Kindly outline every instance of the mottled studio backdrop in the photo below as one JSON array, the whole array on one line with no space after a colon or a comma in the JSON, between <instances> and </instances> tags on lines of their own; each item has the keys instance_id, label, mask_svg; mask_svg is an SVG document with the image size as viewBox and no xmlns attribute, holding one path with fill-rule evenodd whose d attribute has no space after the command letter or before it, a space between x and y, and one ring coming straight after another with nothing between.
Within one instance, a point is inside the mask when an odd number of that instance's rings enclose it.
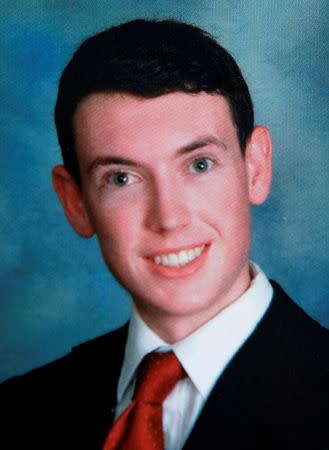
<instances>
[{"instance_id":1,"label":"mottled studio backdrop","mask_svg":"<svg viewBox=\"0 0 329 450\"><path fill-rule=\"evenodd\" d=\"M272 193L266 204L253 210L254 232L253 256L270 276L278 280L303 308L325 325L329 326L329 271L328 264L329 242L329 159L328 136L329 112L329 77L328 73L329 47L329 8L327 0L189 0L179 1L161 0L0 0L0 28L0 135L1 149L0 172L1 187L0 194L0 379L5 378L37 366L65 353L75 344L102 333L123 323L129 315L129 297L114 281L103 265L96 240L82 240L75 236L66 222L51 186L50 170L60 159L53 121L53 110L58 79L65 63L83 38L108 26L139 17L162 18L172 17L196 23L213 33L236 57L250 85L255 104L257 121L268 125L272 131L274 143L274 179Z\"/></svg>"}]
</instances>

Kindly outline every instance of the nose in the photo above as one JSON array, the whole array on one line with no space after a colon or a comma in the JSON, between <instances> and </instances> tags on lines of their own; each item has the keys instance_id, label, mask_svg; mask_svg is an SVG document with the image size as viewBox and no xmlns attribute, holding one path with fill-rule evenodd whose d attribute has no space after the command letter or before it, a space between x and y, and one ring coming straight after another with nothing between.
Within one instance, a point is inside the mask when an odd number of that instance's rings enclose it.
<instances>
[{"instance_id":1,"label":"nose","mask_svg":"<svg viewBox=\"0 0 329 450\"><path fill-rule=\"evenodd\" d=\"M191 210L191 206L188 201L187 195L182 186L178 186L171 182L167 182L165 183L158 183L154 188L150 194L150 200L146 220L148 228L158 233L163 233L186 227L190 223L192 215Z\"/></svg>"}]
</instances>

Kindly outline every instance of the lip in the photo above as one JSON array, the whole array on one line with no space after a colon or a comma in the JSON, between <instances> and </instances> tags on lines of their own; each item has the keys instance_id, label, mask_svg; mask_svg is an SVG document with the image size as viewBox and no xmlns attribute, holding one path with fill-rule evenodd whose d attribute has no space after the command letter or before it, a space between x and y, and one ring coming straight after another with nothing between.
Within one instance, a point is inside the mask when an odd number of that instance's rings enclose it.
<instances>
[{"instance_id":1,"label":"lip","mask_svg":"<svg viewBox=\"0 0 329 450\"><path fill-rule=\"evenodd\" d=\"M162 254L166 254L171 252L175 253L180 251L189 249L197 247L203 245L205 245L205 249L203 251L200 256L183 266L175 267L170 267L155 263L151 257L146 257L145 260L146 262L154 272L163 277L168 279L183 278L191 275L198 271L203 265L207 257L210 246L210 244L204 244L199 244L191 246L185 246L178 249L169 249L169 252L167 249L162 253L156 253L155 256Z\"/></svg>"}]
</instances>

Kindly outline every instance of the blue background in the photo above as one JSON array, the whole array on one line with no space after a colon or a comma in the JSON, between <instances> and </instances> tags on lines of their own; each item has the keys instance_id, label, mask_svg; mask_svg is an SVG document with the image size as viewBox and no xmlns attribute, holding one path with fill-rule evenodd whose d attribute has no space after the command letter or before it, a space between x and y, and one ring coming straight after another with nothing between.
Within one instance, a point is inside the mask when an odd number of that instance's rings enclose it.
<instances>
[{"instance_id":1,"label":"blue background","mask_svg":"<svg viewBox=\"0 0 329 450\"><path fill-rule=\"evenodd\" d=\"M138 17L161 18L171 17L195 23L207 29L236 57L249 83L255 104L257 122L268 125L272 132L274 144L274 178L271 196L266 204L253 210L254 238L252 256L264 269L270 277L277 279L305 310L322 323L329 326L329 275L328 262L329 240L328 147L329 91L328 60L329 9L326 0L268 0L230 0L179 1L131 0L119 1L1 0L0 134L1 138L0 191L0 296L0 379L31 369L68 352L71 346L122 324L128 316L130 307L128 295L114 281L103 264L96 240L82 240L73 233L66 221L53 191L50 176L52 166L61 161L53 121L53 111L58 79L65 64L82 39L95 32L115 24Z\"/></svg>"}]
</instances>

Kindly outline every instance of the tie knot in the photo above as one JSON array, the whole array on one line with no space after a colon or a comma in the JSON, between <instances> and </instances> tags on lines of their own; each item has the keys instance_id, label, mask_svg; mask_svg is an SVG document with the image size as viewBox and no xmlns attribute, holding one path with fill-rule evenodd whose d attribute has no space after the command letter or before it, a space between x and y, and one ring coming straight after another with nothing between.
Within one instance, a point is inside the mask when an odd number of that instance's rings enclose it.
<instances>
[{"instance_id":1,"label":"tie knot","mask_svg":"<svg viewBox=\"0 0 329 450\"><path fill-rule=\"evenodd\" d=\"M185 372L179 361L173 352L159 353L161 352L152 352L145 356L141 363L138 373L134 397L134 399L145 402L158 403L162 404L165 399L178 381L186 376Z\"/></svg>"}]
</instances>

